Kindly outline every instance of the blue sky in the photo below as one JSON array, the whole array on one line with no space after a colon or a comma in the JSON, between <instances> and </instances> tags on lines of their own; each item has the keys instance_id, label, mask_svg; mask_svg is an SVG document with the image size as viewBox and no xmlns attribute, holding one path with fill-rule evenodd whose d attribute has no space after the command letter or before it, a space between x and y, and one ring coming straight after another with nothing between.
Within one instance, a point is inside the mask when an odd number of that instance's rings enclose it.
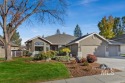
<instances>
[{"instance_id":1,"label":"blue sky","mask_svg":"<svg viewBox=\"0 0 125 83\"><path fill-rule=\"evenodd\" d=\"M79 25L82 31L83 35L87 33L91 33L94 32L98 33L99 31L97 26L98 22L103 18L101 17L112 15L114 17L120 17L125 16L125 0L67 0L69 4L67 11L67 15L65 19L65 24L63 25L55 24L51 24L43 23L45 24L38 23L34 20L31 22L26 21L28 22L22 24L18 29L18 30L23 41L22 42L22 43L26 41L26 40L39 35L42 36L42 35L47 36L55 34L56 30L59 29L60 29L61 33L64 32L68 34L73 35L73 32L76 25L77 24ZM2 34L2 30L0 28L0 34Z\"/></svg>"}]
</instances>

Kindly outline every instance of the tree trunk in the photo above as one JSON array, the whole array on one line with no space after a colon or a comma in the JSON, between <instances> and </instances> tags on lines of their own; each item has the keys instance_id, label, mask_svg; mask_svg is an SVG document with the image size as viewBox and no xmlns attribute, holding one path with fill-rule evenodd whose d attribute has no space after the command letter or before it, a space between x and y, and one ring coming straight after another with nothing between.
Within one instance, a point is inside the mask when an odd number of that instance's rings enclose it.
<instances>
[{"instance_id":1,"label":"tree trunk","mask_svg":"<svg viewBox=\"0 0 125 83\"><path fill-rule=\"evenodd\" d=\"M11 53L11 45L9 35L8 33L5 33L5 58L7 61L12 60Z\"/></svg>"},{"instance_id":2,"label":"tree trunk","mask_svg":"<svg viewBox=\"0 0 125 83\"><path fill-rule=\"evenodd\" d=\"M6 43L5 48L5 60L9 61L12 60L11 53L11 45Z\"/></svg>"}]
</instances>

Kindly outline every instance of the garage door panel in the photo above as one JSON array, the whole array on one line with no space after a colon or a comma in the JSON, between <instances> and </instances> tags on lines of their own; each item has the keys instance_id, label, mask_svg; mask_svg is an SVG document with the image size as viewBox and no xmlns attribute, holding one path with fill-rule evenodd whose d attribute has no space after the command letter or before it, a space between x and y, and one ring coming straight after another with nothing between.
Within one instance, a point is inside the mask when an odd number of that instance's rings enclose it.
<instances>
[{"instance_id":1,"label":"garage door panel","mask_svg":"<svg viewBox=\"0 0 125 83\"><path fill-rule=\"evenodd\" d=\"M89 54L93 54L97 56L105 56L105 46L82 46L81 49L83 56L84 57L85 57Z\"/></svg>"},{"instance_id":2,"label":"garage door panel","mask_svg":"<svg viewBox=\"0 0 125 83\"><path fill-rule=\"evenodd\" d=\"M118 56L119 48L120 50L119 46L109 46L108 51L109 49L109 56Z\"/></svg>"}]
</instances>

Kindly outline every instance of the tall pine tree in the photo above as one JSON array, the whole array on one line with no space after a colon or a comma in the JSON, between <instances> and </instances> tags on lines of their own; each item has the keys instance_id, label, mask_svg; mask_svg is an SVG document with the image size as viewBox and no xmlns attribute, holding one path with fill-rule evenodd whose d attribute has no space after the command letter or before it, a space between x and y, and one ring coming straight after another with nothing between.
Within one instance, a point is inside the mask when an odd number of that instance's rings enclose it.
<instances>
[{"instance_id":1,"label":"tall pine tree","mask_svg":"<svg viewBox=\"0 0 125 83\"><path fill-rule=\"evenodd\" d=\"M11 42L20 46L21 46L21 43L22 39L20 37L19 32L15 31L15 32L12 37L11 40Z\"/></svg>"},{"instance_id":2,"label":"tall pine tree","mask_svg":"<svg viewBox=\"0 0 125 83\"><path fill-rule=\"evenodd\" d=\"M56 34L61 34L59 29L57 29Z\"/></svg>"},{"instance_id":3,"label":"tall pine tree","mask_svg":"<svg viewBox=\"0 0 125 83\"><path fill-rule=\"evenodd\" d=\"M115 17L114 20L114 24L113 31L115 34L115 36L117 36L121 35L125 33L125 17L122 17L122 19L119 17Z\"/></svg>"},{"instance_id":4,"label":"tall pine tree","mask_svg":"<svg viewBox=\"0 0 125 83\"><path fill-rule=\"evenodd\" d=\"M74 36L77 37L81 37L82 35L81 29L80 28L78 24L77 24L74 31Z\"/></svg>"}]
</instances>

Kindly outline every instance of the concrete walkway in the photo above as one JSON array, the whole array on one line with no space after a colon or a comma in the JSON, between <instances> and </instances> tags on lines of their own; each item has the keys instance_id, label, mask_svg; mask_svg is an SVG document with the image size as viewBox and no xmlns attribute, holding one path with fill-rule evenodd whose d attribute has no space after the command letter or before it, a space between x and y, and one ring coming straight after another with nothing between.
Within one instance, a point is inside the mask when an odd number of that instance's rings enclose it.
<instances>
[{"instance_id":1,"label":"concrete walkway","mask_svg":"<svg viewBox=\"0 0 125 83\"><path fill-rule=\"evenodd\" d=\"M114 75L99 75L87 76L74 78L59 80L54 81L42 82L39 83L125 83L125 72L116 72L118 73L114 73Z\"/></svg>"},{"instance_id":2,"label":"concrete walkway","mask_svg":"<svg viewBox=\"0 0 125 83\"><path fill-rule=\"evenodd\" d=\"M118 57L112 57L104 58L98 57L97 63L104 64L105 64L109 67L111 68L115 68L120 70L125 71L125 57L120 58Z\"/></svg>"}]
</instances>

